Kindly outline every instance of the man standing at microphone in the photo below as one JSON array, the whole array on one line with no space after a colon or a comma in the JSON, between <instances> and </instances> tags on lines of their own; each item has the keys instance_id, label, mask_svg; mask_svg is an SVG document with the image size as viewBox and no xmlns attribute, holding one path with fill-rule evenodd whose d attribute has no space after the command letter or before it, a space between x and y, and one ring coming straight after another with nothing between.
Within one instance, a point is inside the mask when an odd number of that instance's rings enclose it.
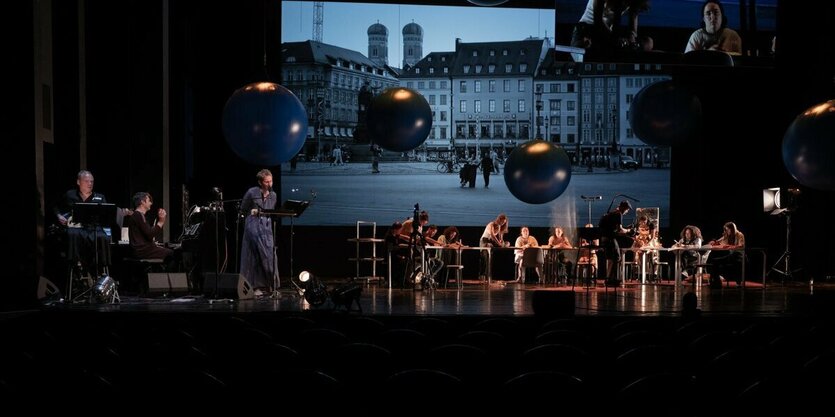
<instances>
[{"instance_id":1,"label":"man standing at microphone","mask_svg":"<svg viewBox=\"0 0 835 417\"><path fill-rule=\"evenodd\" d=\"M250 188L243 197L241 204L242 213L247 214L241 249L241 267L240 272L252 285L256 290L256 295L261 295L268 289L272 287L275 270L274 254L274 241L272 225L272 219L267 216L261 216L261 212L275 209L277 201L277 194L272 190L273 180L273 174L267 169L262 169L256 175L258 186Z\"/></svg>"}]
</instances>

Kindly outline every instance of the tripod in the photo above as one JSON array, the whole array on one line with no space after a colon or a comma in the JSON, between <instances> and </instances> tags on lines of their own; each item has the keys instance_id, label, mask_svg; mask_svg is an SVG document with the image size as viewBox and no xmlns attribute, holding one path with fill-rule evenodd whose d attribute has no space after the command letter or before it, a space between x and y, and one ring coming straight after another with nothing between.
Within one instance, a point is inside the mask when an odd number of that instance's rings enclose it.
<instances>
[{"instance_id":1,"label":"tripod","mask_svg":"<svg viewBox=\"0 0 835 417\"><path fill-rule=\"evenodd\" d=\"M791 252L790 247L791 225L791 218L792 210L787 210L783 212L786 218L786 246L784 251L771 268L769 272L773 271L782 275L782 283L784 284L786 278L793 281L794 272L801 270L799 269L792 270L791 265ZM782 270L778 268L782 261L784 264L784 269Z\"/></svg>"},{"instance_id":2,"label":"tripod","mask_svg":"<svg viewBox=\"0 0 835 417\"><path fill-rule=\"evenodd\" d=\"M422 279L426 277L424 260L425 258L425 251L420 254L421 261L421 265L417 267L415 254L417 247L419 238L421 242L421 248L425 247L425 240L423 235L419 229L421 227L420 218L420 211L419 204L415 203L412 222L412 230L410 234L408 247L409 253L409 260L404 271L403 278L403 287L405 288L407 277L411 268L411 276L413 283L413 289L417 289L419 284L421 284Z\"/></svg>"}]
</instances>

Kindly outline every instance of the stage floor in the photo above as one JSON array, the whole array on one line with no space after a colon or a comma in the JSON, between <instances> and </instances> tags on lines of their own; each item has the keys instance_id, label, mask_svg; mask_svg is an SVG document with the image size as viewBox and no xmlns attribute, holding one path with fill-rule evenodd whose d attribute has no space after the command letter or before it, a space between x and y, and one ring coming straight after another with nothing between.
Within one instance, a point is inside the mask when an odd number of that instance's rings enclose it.
<instances>
[{"instance_id":1,"label":"stage floor","mask_svg":"<svg viewBox=\"0 0 835 417\"><path fill-rule=\"evenodd\" d=\"M533 316L538 308L562 315L593 316L677 316L681 314L683 296L689 292L694 292L703 315L787 316L811 313L814 308L830 304L819 301L835 294L835 283L817 283L812 288L808 284L771 282L765 287L759 282L747 282L743 289L732 283L720 289L712 289L707 286L683 285L676 287L671 281L658 284L644 284L629 282L616 288L604 287L601 280L592 288L553 285L520 284L500 281L489 284L465 280L464 289L442 288L430 290L394 289L373 284L363 284L359 302L364 315L433 316L442 315ZM150 311L159 312L292 312L346 310L344 305L335 306L330 296L322 305L310 305L295 289L284 288L273 297L265 296L250 300L212 300L202 296L188 296L173 298L159 297L151 298L122 295L120 303L109 304L71 303L55 303L50 305L57 309L134 312ZM336 281L327 283L329 291L345 283ZM355 302L350 312L359 312Z\"/></svg>"}]
</instances>

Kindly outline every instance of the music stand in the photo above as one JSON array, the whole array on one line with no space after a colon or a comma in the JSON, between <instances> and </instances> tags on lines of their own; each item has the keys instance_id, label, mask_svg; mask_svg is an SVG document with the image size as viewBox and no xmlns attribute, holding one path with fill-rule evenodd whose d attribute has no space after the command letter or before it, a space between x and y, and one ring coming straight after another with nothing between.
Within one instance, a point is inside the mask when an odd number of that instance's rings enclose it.
<instances>
[{"instance_id":1,"label":"music stand","mask_svg":"<svg viewBox=\"0 0 835 417\"><path fill-rule=\"evenodd\" d=\"M72 218L74 223L78 223L84 226L84 228L93 228L94 234L93 238L94 252L94 263L96 278L98 278L99 271L98 236L98 232L99 228L105 225L112 225L116 220L116 215L117 209L115 204L103 203L75 203L72 207ZM71 273L68 285L68 296L69 302L73 302L72 291L72 284L73 278ZM92 287L79 296L79 297L91 291Z\"/></svg>"},{"instance_id":2,"label":"music stand","mask_svg":"<svg viewBox=\"0 0 835 417\"><path fill-rule=\"evenodd\" d=\"M260 214L280 218L286 217L290 218L291 225L290 234L290 283L296 284L292 282L294 271L293 261L294 239L294 219L300 216L307 208L311 202L307 200L287 200L282 203L281 207L271 210L262 211ZM277 266L274 268L273 297L279 296L280 280ZM273 235L276 236L275 231L275 222L273 222ZM277 263L277 254L274 254L274 258ZM277 249L274 245L274 251ZM301 289L297 287L300 293Z\"/></svg>"}]
</instances>

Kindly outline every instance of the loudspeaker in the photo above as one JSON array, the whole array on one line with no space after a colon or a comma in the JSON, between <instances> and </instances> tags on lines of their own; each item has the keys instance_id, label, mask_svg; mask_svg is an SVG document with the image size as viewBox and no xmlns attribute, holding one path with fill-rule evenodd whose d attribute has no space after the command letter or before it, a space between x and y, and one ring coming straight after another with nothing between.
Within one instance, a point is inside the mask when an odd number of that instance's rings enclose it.
<instances>
[{"instance_id":1,"label":"loudspeaker","mask_svg":"<svg viewBox=\"0 0 835 417\"><path fill-rule=\"evenodd\" d=\"M245 300L254 298L254 290L250 284L243 275L231 273L223 273L216 277L215 273L204 273L203 292L208 297L227 298ZM215 295L215 288L216 282L218 290Z\"/></svg>"},{"instance_id":2,"label":"loudspeaker","mask_svg":"<svg viewBox=\"0 0 835 417\"><path fill-rule=\"evenodd\" d=\"M55 298L60 298L61 294L60 290L53 282L46 278L41 276L38 283L36 295L38 300L42 300L54 297Z\"/></svg>"},{"instance_id":3,"label":"loudspeaker","mask_svg":"<svg viewBox=\"0 0 835 417\"><path fill-rule=\"evenodd\" d=\"M148 293L151 295L184 295L188 293L188 281L186 273L148 273Z\"/></svg>"},{"instance_id":4,"label":"loudspeaker","mask_svg":"<svg viewBox=\"0 0 835 417\"><path fill-rule=\"evenodd\" d=\"M532 302L534 314L539 317L548 318L573 317L575 308L575 295L574 291L558 291L536 290L533 295Z\"/></svg>"}]
</instances>

